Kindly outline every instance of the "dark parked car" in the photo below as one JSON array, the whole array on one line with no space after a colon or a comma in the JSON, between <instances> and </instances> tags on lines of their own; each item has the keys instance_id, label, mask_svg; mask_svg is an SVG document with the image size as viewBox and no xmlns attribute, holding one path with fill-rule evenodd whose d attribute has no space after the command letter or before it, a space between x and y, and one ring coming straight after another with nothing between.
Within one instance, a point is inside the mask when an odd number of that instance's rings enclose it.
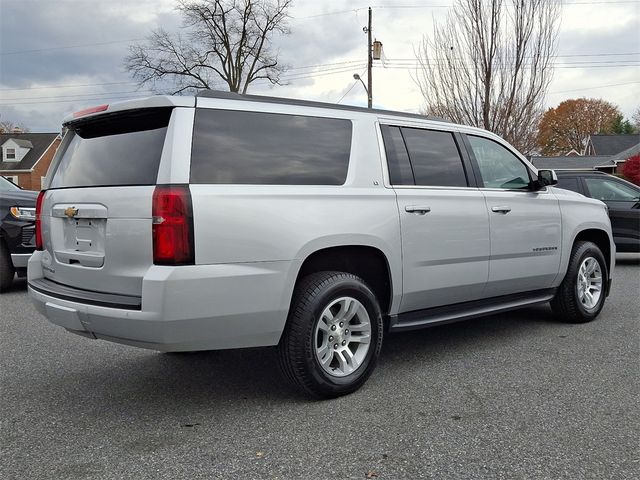
<instances>
[{"instance_id":1,"label":"dark parked car","mask_svg":"<svg viewBox=\"0 0 640 480\"><path fill-rule=\"evenodd\" d=\"M600 200L607 204L617 251L622 252L640 252L640 187L619 178L601 172L589 170L585 171L566 171L556 170L558 181L558 187L580 193L586 196Z\"/></svg>"},{"instance_id":2,"label":"dark parked car","mask_svg":"<svg viewBox=\"0 0 640 480\"><path fill-rule=\"evenodd\" d=\"M28 260L35 248L35 205L38 192L23 190L5 178L0 176L0 292L5 291L12 283L16 273L20 276L25 276Z\"/></svg>"}]
</instances>

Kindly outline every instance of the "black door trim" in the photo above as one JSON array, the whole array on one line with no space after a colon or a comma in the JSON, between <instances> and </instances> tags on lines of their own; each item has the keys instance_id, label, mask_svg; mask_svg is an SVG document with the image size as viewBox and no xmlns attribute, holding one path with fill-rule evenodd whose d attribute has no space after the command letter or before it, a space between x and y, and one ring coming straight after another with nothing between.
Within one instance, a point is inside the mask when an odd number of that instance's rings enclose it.
<instances>
[{"instance_id":1,"label":"black door trim","mask_svg":"<svg viewBox=\"0 0 640 480\"><path fill-rule=\"evenodd\" d=\"M553 298L556 292L556 288L546 289L508 295L438 307L398 314L390 316L390 331L397 331L411 330L460 321L520 308L526 306L549 302Z\"/></svg>"}]
</instances>

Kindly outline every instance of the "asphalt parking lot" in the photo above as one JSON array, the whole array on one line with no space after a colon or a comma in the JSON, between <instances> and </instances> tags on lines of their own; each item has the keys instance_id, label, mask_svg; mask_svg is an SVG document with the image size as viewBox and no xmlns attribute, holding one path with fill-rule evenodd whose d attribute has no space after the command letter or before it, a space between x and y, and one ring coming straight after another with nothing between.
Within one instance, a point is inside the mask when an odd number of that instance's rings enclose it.
<instances>
[{"instance_id":1,"label":"asphalt parking lot","mask_svg":"<svg viewBox=\"0 0 640 480\"><path fill-rule=\"evenodd\" d=\"M333 479L464 478L637 478L640 474L639 438L640 424L640 256L629 255L619 258L612 293L598 321L583 325L567 325L553 321L546 306L425 330L387 336L378 368L364 388L348 397L322 402L305 400L282 383L272 348L170 355L72 336L39 316L28 301L24 279L0 299L0 479L79 478L329 478Z\"/></svg>"}]
</instances>

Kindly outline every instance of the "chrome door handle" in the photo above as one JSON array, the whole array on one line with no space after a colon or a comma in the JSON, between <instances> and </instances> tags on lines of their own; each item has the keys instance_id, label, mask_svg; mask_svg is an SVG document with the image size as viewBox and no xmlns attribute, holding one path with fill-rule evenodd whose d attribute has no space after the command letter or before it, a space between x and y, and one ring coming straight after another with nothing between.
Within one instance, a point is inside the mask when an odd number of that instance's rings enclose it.
<instances>
[{"instance_id":1,"label":"chrome door handle","mask_svg":"<svg viewBox=\"0 0 640 480\"><path fill-rule=\"evenodd\" d=\"M408 213L414 213L418 214L423 215L430 212L431 208L427 206L405 206L405 211Z\"/></svg>"},{"instance_id":2,"label":"chrome door handle","mask_svg":"<svg viewBox=\"0 0 640 480\"><path fill-rule=\"evenodd\" d=\"M493 212L506 214L510 212L511 210L511 208L507 206L495 206L490 209L493 211Z\"/></svg>"}]
</instances>

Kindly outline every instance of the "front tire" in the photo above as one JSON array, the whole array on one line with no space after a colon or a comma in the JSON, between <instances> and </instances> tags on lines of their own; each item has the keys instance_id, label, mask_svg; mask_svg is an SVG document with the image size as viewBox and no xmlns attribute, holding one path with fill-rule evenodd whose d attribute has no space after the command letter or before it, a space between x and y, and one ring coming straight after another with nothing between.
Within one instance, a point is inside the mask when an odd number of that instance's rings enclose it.
<instances>
[{"instance_id":1,"label":"front tire","mask_svg":"<svg viewBox=\"0 0 640 480\"><path fill-rule=\"evenodd\" d=\"M15 274L15 269L12 262L10 254L7 248L4 244L2 240L0 240L0 292L4 292L12 285Z\"/></svg>"},{"instance_id":2,"label":"front tire","mask_svg":"<svg viewBox=\"0 0 640 480\"><path fill-rule=\"evenodd\" d=\"M608 275L607 266L604 256L598 246L592 242L580 241L575 244L572 251L567 272L564 279L551 303L553 312L559 320L570 323L585 323L593 320L598 316L604 305L608 284Z\"/></svg>"},{"instance_id":3,"label":"front tire","mask_svg":"<svg viewBox=\"0 0 640 480\"><path fill-rule=\"evenodd\" d=\"M362 279L352 274L341 272L318 272L303 278L295 289L286 327L278 347L281 369L290 382L309 396L317 398L333 398L353 392L362 386L374 370L381 349L383 338L383 324L381 311L375 295Z\"/></svg>"}]
</instances>

